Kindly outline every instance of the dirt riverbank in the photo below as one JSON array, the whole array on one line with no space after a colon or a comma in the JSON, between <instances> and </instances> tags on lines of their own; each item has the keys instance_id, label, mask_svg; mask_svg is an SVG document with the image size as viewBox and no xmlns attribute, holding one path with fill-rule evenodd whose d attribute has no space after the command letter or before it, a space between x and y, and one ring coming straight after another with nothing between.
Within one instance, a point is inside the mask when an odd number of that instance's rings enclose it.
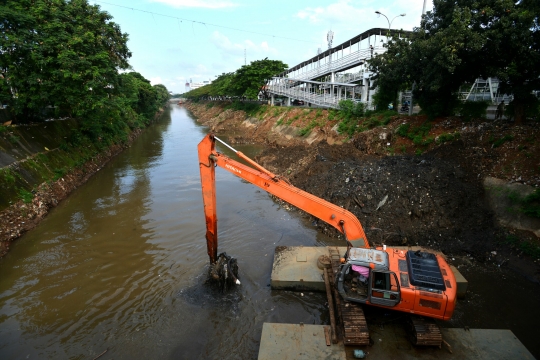
<instances>
[{"instance_id":1,"label":"dirt riverbank","mask_svg":"<svg viewBox=\"0 0 540 360\"><path fill-rule=\"evenodd\" d=\"M496 178L506 183L521 183L531 192L540 185L540 168L539 123L531 123L520 126L501 121L479 120L463 122L457 117L440 119L427 123L423 116L394 116L379 125L350 137L338 134L336 128L339 121L333 112L319 109L266 107L251 116L213 104L193 104L187 103L186 107L204 124L217 134L225 131L230 137L232 143L264 143L269 146L256 160L270 171L288 178L294 185L351 211L359 218L372 244L402 245L421 245L442 251L457 264L470 261L476 261L497 267L509 267L517 270L533 281L540 283L539 239L533 230L540 230L537 221L527 231L503 225L492 209L484 183L485 179ZM323 222L313 219L313 223L323 232L339 238L340 233ZM315 122L324 126L311 126Z\"/></svg>"}]
</instances>

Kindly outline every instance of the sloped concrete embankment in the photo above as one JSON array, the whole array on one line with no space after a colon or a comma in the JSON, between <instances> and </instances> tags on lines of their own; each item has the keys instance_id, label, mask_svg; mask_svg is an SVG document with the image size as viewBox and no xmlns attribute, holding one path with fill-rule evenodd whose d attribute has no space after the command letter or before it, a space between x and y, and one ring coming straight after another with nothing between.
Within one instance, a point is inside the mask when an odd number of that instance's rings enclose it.
<instances>
[{"instance_id":1,"label":"sloped concrete embankment","mask_svg":"<svg viewBox=\"0 0 540 360\"><path fill-rule=\"evenodd\" d=\"M77 121L73 119L53 121L28 125L3 127L0 136L0 213L0 257L7 253L10 243L37 225L44 216L63 199L67 197L72 191L84 183L107 162L126 147L134 139L140 134L141 130L136 130L130 134L128 143L104 147L97 144L70 150L62 145L71 134L79 129Z\"/></svg>"}]
</instances>

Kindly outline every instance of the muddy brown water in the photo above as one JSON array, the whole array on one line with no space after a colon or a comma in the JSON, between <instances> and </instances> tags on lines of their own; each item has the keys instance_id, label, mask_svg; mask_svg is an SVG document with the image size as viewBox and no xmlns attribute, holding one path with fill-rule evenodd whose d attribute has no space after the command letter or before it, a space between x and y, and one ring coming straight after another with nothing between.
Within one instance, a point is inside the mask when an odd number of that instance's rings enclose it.
<instances>
[{"instance_id":1,"label":"muddy brown water","mask_svg":"<svg viewBox=\"0 0 540 360\"><path fill-rule=\"evenodd\" d=\"M13 244L10 253L0 261L0 358L91 359L106 351L102 358L138 359L251 359L257 357L263 322L325 324L329 323L324 294L271 291L269 285L274 249L276 245L309 246L342 245L338 241L317 233L310 221L280 207L264 193L221 169L217 169L217 182L220 249L239 259L241 285L225 295L204 284L208 262L196 146L208 130L196 122L185 109L173 104L157 123L146 130L129 149L115 158L51 212L40 225ZM471 282L469 299L458 304L455 319L445 326L467 326L478 328L510 328L537 357L540 353L535 334L540 314L540 291L524 279L510 272L464 262L461 269ZM255 146L237 146L239 150L252 157L261 149Z\"/></svg>"}]
</instances>

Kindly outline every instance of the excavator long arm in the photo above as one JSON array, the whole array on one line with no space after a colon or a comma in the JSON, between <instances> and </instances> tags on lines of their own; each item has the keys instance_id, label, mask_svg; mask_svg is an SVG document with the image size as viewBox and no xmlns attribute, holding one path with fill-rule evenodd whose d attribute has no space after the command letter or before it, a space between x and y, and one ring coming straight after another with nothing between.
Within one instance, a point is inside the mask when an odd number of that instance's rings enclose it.
<instances>
[{"instance_id":1,"label":"excavator long arm","mask_svg":"<svg viewBox=\"0 0 540 360\"><path fill-rule=\"evenodd\" d=\"M216 262L218 241L217 236L216 195L215 184L215 166L218 166L272 194L283 200L324 221L343 233L348 241L355 241L360 240L367 249L369 244L361 224L354 214L338 206L295 187L267 170L240 152L236 152L236 154L258 169L251 168L215 151L215 142L216 138L209 133L198 145L199 164L207 232L206 231L207 249L211 263Z\"/></svg>"}]
</instances>

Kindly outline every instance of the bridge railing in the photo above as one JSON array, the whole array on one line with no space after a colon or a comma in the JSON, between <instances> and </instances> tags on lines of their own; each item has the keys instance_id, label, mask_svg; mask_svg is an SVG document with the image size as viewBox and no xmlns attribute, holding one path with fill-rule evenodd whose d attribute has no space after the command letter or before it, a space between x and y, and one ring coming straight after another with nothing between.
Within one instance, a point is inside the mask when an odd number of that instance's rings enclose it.
<instances>
[{"instance_id":1,"label":"bridge railing","mask_svg":"<svg viewBox=\"0 0 540 360\"><path fill-rule=\"evenodd\" d=\"M339 107L339 101L347 99L352 99L352 95L346 96L342 96L325 92L321 94L313 92L306 91L305 89L297 88L288 88L276 86L270 86L268 90L272 93L276 95L286 96L290 98L295 99L302 100L308 103L314 104L322 107L337 108Z\"/></svg>"},{"instance_id":2,"label":"bridge railing","mask_svg":"<svg viewBox=\"0 0 540 360\"><path fill-rule=\"evenodd\" d=\"M337 59L333 59L329 62L322 64L315 68L308 71L294 73L293 77L297 79L306 80L312 80L328 74L328 73L335 72L362 64L366 59L370 58L372 54L370 49L362 49ZM380 47L376 47L373 51L373 55L382 53L387 49Z\"/></svg>"}]
</instances>

